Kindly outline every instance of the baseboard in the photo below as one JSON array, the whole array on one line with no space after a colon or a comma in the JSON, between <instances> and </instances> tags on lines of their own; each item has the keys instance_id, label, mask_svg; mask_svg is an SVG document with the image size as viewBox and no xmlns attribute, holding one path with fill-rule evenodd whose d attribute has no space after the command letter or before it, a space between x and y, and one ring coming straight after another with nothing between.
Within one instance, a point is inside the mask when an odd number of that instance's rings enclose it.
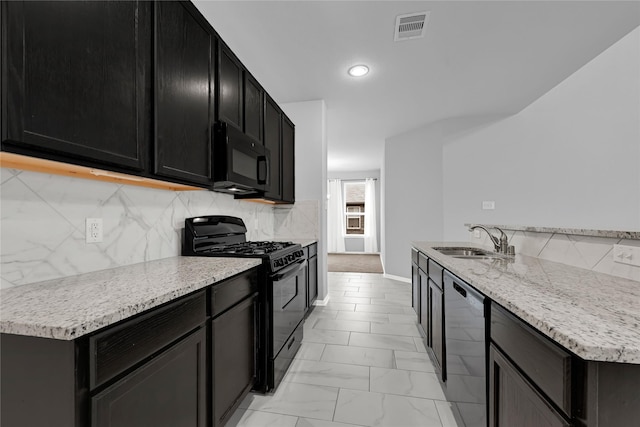
<instances>
[{"instance_id":1,"label":"baseboard","mask_svg":"<svg viewBox=\"0 0 640 427\"><path fill-rule=\"evenodd\" d=\"M318 306L325 306L328 304L330 297L328 294L323 300L320 300L316 299L316 300L313 304L313 305Z\"/></svg>"},{"instance_id":2,"label":"baseboard","mask_svg":"<svg viewBox=\"0 0 640 427\"><path fill-rule=\"evenodd\" d=\"M407 283L411 283L411 279L399 276L388 274L384 273L386 274L383 274L383 277Z\"/></svg>"}]
</instances>

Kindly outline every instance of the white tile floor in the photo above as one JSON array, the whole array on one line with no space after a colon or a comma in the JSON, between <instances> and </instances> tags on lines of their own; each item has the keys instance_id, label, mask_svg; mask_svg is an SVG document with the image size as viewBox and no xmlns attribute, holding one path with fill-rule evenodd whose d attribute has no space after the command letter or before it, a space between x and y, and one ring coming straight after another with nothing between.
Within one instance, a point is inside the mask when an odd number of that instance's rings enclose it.
<instances>
[{"instance_id":1,"label":"white tile floor","mask_svg":"<svg viewBox=\"0 0 640 427\"><path fill-rule=\"evenodd\" d=\"M452 411L457 409L446 401L430 360L422 343L411 304L411 284L386 279L380 274L342 273L328 273L328 284L330 299L328 305L316 307L306 321L302 346L288 372L274 394L250 394L242 403L227 425L235 427L347 427L351 426L424 427L457 427Z\"/></svg>"}]
</instances>

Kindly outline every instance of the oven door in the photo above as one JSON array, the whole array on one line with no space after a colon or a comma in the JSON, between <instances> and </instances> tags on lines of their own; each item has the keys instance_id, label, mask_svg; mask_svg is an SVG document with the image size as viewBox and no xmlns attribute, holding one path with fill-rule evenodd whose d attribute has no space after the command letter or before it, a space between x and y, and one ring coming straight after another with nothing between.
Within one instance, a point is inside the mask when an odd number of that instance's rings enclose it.
<instances>
[{"instance_id":1,"label":"oven door","mask_svg":"<svg viewBox=\"0 0 640 427\"><path fill-rule=\"evenodd\" d=\"M278 354L296 328L304 318L306 307L306 277L307 261L303 259L271 275L273 291L273 298L272 302L273 318L272 336L273 340L273 357L275 358Z\"/></svg>"}]
</instances>

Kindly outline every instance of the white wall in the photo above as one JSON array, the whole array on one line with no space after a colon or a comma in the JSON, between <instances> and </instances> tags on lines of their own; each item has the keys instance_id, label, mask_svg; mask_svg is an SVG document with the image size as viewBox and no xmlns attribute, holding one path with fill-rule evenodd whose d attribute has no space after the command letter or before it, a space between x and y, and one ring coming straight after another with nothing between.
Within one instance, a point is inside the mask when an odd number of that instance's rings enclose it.
<instances>
[{"instance_id":1,"label":"white wall","mask_svg":"<svg viewBox=\"0 0 640 427\"><path fill-rule=\"evenodd\" d=\"M385 162L382 169L383 191L382 199L384 216L382 224L383 236L382 257L386 274L408 278L411 274L410 255L410 241L415 240L441 240L443 224L442 213L442 151L441 134L439 129L427 128L385 140Z\"/></svg>"},{"instance_id":2,"label":"white wall","mask_svg":"<svg viewBox=\"0 0 640 427\"><path fill-rule=\"evenodd\" d=\"M578 228L640 230L640 29L636 29L518 114L446 143L443 150L444 191L444 236L446 240L467 240L468 234L463 224L469 222ZM482 200L496 201L496 210L481 210Z\"/></svg>"},{"instance_id":3,"label":"white wall","mask_svg":"<svg viewBox=\"0 0 640 427\"><path fill-rule=\"evenodd\" d=\"M367 171L330 171L326 174L328 179L336 179L358 181L363 181L367 178L376 178L376 227L379 252L381 247L381 193L380 170L369 170ZM345 237L345 248L346 252L364 252L364 239L361 237Z\"/></svg>"},{"instance_id":4,"label":"white wall","mask_svg":"<svg viewBox=\"0 0 640 427\"><path fill-rule=\"evenodd\" d=\"M296 134L295 163L295 171L296 185L295 190L296 204L290 207L275 207L275 235L287 237L289 224L305 222L310 225L315 222L314 227L315 235L307 233L303 235L300 230L296 230L291 237L302 238L314 238L318 240L318 299L324 299L327 294L327 283L326 279L327 263L326 233L327 229L326 199L327 191L327 161L326 106L323 100L281 104L282 108L295 125ZM288 221L292 218L297 218L293 221Z\"/></svg>"}]
</instances>

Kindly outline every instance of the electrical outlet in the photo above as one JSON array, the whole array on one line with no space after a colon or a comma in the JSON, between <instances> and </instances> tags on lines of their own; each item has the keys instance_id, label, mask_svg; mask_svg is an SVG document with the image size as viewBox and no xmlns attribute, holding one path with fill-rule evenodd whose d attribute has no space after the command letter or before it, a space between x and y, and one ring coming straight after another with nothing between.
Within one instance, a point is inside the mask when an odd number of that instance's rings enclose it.
<instances>
[{"instance_id":1,"label":"electrical outlet","mask_svg":"<svg viewBox=\"0 0 640 427\"><path fill-rule=\"evenodd\" d=\"M485 210L494 210L495 208L495 201L482 201L482 209Z\"/></svg>"},{"instance_id":2,"label":"electrical outlet","mask_svg":"<svg viewBox=\"0 0 640 427\"><path fill-rule=\"evenodd\" d=\"M613 256L614 262L632 265L635 266L640 266L640 247L631 246L625 245L615 244L613 250Z\"/></svg>"},{"instance_id":3,"label":"electrical outlet","mask_svg":"<svg viewBox=\"0 0 640 427\"><path fill-rule=\"evenodd\" d=\"M103 222L102 218L86 218L86 230L85 237L86 243L96 243L103 242Z\"/></svg>"}]
</instances>

